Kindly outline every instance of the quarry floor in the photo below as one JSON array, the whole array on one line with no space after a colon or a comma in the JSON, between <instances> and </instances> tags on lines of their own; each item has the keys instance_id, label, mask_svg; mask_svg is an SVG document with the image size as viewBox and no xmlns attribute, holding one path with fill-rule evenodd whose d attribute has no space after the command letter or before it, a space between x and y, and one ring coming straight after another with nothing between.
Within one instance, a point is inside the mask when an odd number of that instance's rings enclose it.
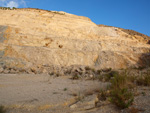
<instances>
[{"instance_id":1,"label":"quarry floor","mask_svg":"<svg viewBox=\"0 0 150 113\"><path fill-rule=\"evenodd\" d=\"M90 91L93 90L101 89L106 88L107 84L106 83L102 83L98 81L86 80L73 80L68 76L57 77L53 77L49 75L37 75L23 74L19 75L15 74L1 74L0 77L0 105L4 106L8 109L10 113L13 112L20 112L20 110L22 110L21 112L27 112L25 111L32 112L37 112L37 109L40 113L41 111L45 112L51 110L53 110L53 112L59 112L59 108L61 109L60 112L63 112L62 109L70 109L70 105L76 102L75 96L78 96ZM63 111L66 112L68 111Z\"/></svg>"},{"instance_id":2,"label":"quarry floor","mask_svg":"<svg viewBox=\"0 0 150 113\"><path fill-rule=\"evenodd\" d=\"M94 103L92 103L96 101L96 94L90 94L97 91L103 89L107 88L108 83L101 82L96 80L87 80L83 79L77 80L73 80L69 77L71 76L66 76L56 77L44 74L37 75L31 74L0 74L0 105L5 107L4 108L6 109L6 113L58 113L120 113L121 111L117 109L115 105L108 103L107 102L102 104L101 107L97 108L94 107ZM135 102L133 106L139 108L141 113L149 113L150 109L150 87L139 87L137 91L139 95L135 97ZM123 113L129 112L127 110L121 112ZM84 99L82 98L84 95Z\"/></svg>"}]
</instances>

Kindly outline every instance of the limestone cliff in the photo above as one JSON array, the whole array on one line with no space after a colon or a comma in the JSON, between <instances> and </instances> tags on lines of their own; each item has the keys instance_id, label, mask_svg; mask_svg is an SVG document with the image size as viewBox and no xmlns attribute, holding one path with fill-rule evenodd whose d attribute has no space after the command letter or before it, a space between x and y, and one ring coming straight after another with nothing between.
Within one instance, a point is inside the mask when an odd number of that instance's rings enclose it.
<instances>
[{"instance_id":1,"label":"limestone cliff","mask_svg":"<svg viewBox=\"0 0 150 113\"><path fill-rule=\"evenodd\" d=\"M63 12L48 11L36 9L24 9L8 10L4 10L0 9L0 67L11 67L24 68L39 67L53 65L62 66L81 65L90 66L94 66L98 68L110 68L115 69L133 67L145 66L149 65L150 61L150 47L149 43L150 38L147 36L145 39L145 35L132 34L122 29L114 27L104 26L99 26L92 22L89 18L70 14Z\"/></svg>"}]
</instances>

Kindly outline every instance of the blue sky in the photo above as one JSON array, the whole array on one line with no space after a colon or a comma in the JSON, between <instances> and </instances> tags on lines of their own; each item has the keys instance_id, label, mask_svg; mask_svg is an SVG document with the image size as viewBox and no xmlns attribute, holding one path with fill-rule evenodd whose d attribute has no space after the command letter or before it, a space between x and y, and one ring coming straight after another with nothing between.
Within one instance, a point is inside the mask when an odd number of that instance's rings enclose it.
<instances>
[{"instance_id":1,"label":"blue sky","mask_svg":"<svg viewBox=\"0 0 150 113\"><path fill-rule=\"evenodd\" d=\"M44 9L49 10L63 11L74 14L78 15L83 16L89 17L93 22L97 24L101 24L119 27L127 29L131 29L142 33L147 35L150 36L150 0L0 0L0 5L6 6L10 6L15 5L20 8L24 7L28 7Z\"/></svg>"}]
</instances>

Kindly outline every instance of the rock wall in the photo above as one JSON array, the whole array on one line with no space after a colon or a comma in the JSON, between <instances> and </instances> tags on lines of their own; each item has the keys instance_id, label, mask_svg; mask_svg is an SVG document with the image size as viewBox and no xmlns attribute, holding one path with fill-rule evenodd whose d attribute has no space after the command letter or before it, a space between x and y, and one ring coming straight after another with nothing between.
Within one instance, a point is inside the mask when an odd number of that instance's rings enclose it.
<instances>
[{"instance_id":1,"label":"rock wall","mask_svg":"<svg viewBox=\"0 0 150 113\"><path fill-rule=\"evenodd\" d=\"M90 66L103 69L104 68L109 68L116 69L133 67L145 66L149 64L143 63L142 65L141 56L150 52L150 46L147 42L150 40L137 36L131 35L119 28L104 26L98 26L89 19L90 18L70 14L63 12L47 11L35 9L24 9L8 10L4 10L0 9L0 19L1 17L0 26L0 63L1 67L7 67L25 69L35 67L44 67L45 65L64 66L79 65ZM149 58L149 54L143 59L147 60Z\"/></svg>"}]
</instances>

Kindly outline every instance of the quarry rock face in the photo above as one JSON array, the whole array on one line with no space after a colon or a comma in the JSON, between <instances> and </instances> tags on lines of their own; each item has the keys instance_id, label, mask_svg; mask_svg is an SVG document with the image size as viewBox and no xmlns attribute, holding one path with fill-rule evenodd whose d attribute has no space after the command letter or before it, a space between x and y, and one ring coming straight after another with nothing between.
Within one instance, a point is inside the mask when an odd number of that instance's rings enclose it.
<instances>
[{"instance_id":1,"label":"quarry rock face","mask_svg":"<svg viewBox=\"0 0 150 113\"><path fill-rule=\"evenodd\" d=\"M48 11L35 9L24 9L8 10L4 10L0 9L0 67L7 68L17 68L21 69L42 68L52 65L55 66L61 66L65 67L75 65L90 66L102 69L108 68L117 69L146 66L150 64L150 46L149 42L150 38L148 36L142 35L139 33L131 33L119 28L101 25L97 25L90 20L89 18L70 14L63 12ZM10 69L10 71L14 72Z\"/></svg>"}]
</instances>

